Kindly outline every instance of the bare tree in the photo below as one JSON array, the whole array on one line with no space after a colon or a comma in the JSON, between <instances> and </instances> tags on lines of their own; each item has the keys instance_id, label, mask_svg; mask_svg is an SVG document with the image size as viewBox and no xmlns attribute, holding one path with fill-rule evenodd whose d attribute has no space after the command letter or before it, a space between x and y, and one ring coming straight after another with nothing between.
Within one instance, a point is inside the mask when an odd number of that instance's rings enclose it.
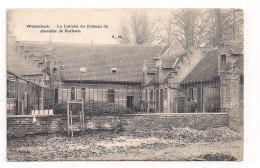
<instances>
[{"instance_id":1,"label":"bare tree","mask_svg":"<svg viewBox=\"0 0 260 168\"><path fill-rule=\"evenodd\" d=\"M165 44L169 44L173 42L176 38L176 34L174 29L173 28L172 18L171 17L165 18L163 19L159 17L156 21L157 24L158 22L157 29L158 30L157 33L154 35L156 36L156 40L160 43Z\"/></svg>"},{"instance_id":2,"label":"bare tree","mask_svg":"<svg viewBox=\"0 0 260 168\"><path fill-rule=\"evenodd\" d=\"M214 46L223 45L223 40L238 40L243 39L243 11L240 9L176 9L168 13L169 14L168 18L164 17L161 20L160 16L152 21L146 14L136 13L132 13L128 19L123 20L120 27L120 31L122 38L121 43L125 43L127 44L131 43L136 44L150 44L156 42L167 44L171 43L177 38L183 46L184 48L188 49L193 46L197 47L204 43Z\"/></svg>"},{"instance_id":3,"label":"bare tree","mask_svg":"<svg viewBox=\"0 0 260 168\"><path fill-rule=\"evenodd\" d=\"M120 26L120 35L122 36L121 43L132 43L141 45L142 44L151 44L155 39L155 33L156 33L155 29L155 25L146 14L134 13L132 13L129 20L123 21L122 22Z\"/></svg>"},{"instance_id":4,"label":"bare tree","mask_svg":"<svg viewBox=\"0 0 260 168\"><path fill-rule=\"evenodd\" d=\"M231 28L232 27L233 36L233 40L242 39L243 37L243 23L244 21L243 10L239 9L231 9L228 11L232 21L231 24L232 24Z\"/></svg>"},{"instance_id":5,"label":"bare tree","mask_svg":"<svg viewBox=\"0 0 260 168\"><path fill-rule=\"evenodd\" d=\"M243 20L244 22L243 15L243 11L240 9L215 9L211 11L213 16L214 23L211 25L215 28L212 34L211 39L213 45L222 45L224 39L225 40L242 40L243 38Z\"/></svg>"},{"instance_id":6,"label":"bare tree","mask_svg":"<svg viewBox=\"0 0 260 168\"><path fill-rule=\"evenodd\" d=\"M132 43L130 32L129 26L128 25L126 21L124 20L122 20L120 26L120 33L121 37L120 42L122 44L128 44Z\"/></svg>"},{"instance_id":7,"label":"bare tree","mask_svg":"<svg viewBox=\"0 0 260 168\"><path fill-rule=\"evenodd\" d=\"M172 19L171 19L174 26L175 32L183 46L187 49L193 46L199 46L199 45L207 40L210 34L212 28L211 25L210 18L208 14L207 10L195 9L177 9L172 12Z\"/></svg>"}]
</instances>

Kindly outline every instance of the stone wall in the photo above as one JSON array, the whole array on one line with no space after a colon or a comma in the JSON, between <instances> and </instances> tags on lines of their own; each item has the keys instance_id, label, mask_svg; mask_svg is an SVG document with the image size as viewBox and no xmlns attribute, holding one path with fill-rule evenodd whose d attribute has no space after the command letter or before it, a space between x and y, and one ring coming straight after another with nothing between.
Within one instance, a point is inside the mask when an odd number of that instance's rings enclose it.
<instances>
[{"instance_id":1,"label":"stone wall","mask_svg":"<svg viewBox=\"0 0 260 168\"><path fill-rule=\"evenodd\" d=\"M175 114L171 114L164 113L160 114L150 114L128 115L102 116L93 116L87 117L87 129L119 129L127 131L135 131L135 132L148 130L153 131L164 130L168 130L174 127L188 127L202 130L211 127L217 127L228 126L228 115L224 113L222 114L216 114L218 113L210 114L203 113L197 114L191 113Z\"/></svg>"},{"instance_id":2,"label":"stone wall","mask_svg":"<svg viewBox=\"0 0 260 168\"><path fill-rule=\"evenodd\" d=\"M239 104L240 102L240 76L236 68L231 66L230 68L223 72L222 71L220 76L221 80L221 88L220 92L221 98L222 108L222 112L227 112L229 115L229 128L230 128L234 130L239 131L242 129L243 125L243 109L241 109Z\"/></svg>"},{"instance_id":3,"label":"stone wall","mask_svg":"<svg viewBox=\"0 0 260 168\"><path fill-rule=\"evenodd\" d=\"M137 114L100 116L88 116L85 118L86 122L86 130L113 130L132 131L136 132L150 130L150 131L167 130L171 129L173 127L189 127L202 130L211 127L217 127L228 126L228 115L225 113L197 113L199 114L189 113L182 114L174 113L165 114ZM35 117L31 116L7 116L7 132L8 136L23 136L28 134L32 134L49 133L67 132L67 120L66 115L52 115L48 116L35 116L36 122L33 122Z\"/></svg>"}]
</instances>

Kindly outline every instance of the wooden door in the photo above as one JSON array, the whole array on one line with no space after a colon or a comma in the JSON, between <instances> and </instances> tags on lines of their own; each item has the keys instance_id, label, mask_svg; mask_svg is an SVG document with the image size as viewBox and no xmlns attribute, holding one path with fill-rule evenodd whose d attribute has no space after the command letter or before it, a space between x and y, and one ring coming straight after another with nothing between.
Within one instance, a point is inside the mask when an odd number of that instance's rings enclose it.
<instances>
[{"instance_id":1,"label":"wooden door","mask_svg":"<svg viewBox=\"0 0 260 168\"><path fill-rule=\"evenodd\" d=\"M127 108L133 108L133 96L127 96Z\"/></svg>"},{"instance_id":2,"label":"wooden door","mask_svg":"<svg viewBox=\"0 0 260 168\"><path fill-rule=\"evenodd\" d=\"M182 97L178 97L178 113L184 113L185 111L185 104L184 99L186 98Z\"/></svg>"}]
</instances>

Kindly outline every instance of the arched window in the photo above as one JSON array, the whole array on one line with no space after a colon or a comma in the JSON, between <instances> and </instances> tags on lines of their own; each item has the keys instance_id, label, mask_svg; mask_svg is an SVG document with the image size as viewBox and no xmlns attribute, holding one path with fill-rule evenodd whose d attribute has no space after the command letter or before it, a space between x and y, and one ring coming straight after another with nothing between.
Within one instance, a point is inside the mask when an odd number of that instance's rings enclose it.
<instances>
[{"instance_id":1,"label":"arched window","mask_svg":"<svg viewBox=\"0 0 260 168\"><path fill-rule=\"evenodd\" d=\"M220 69L223 69L225 67L226 63L226 54L222 54L220 57Z\"/></svg>"}]
</instances>

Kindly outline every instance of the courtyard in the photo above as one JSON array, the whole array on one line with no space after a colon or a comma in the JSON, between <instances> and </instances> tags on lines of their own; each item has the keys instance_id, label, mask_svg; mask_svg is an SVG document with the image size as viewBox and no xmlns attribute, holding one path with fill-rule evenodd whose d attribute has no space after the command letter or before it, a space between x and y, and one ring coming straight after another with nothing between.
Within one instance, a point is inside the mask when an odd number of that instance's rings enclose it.
<instances>
[{"instance_id":1,"label":"courtyard","mask_svg":"<svg viewBox=\"0 0 260 168\"><path fill-rule=\"evenodd\" d=\"M73 138L64 133L50 134L28 135L24 137L8 138L7 144L7 159L10 161L52 161L75 160L183 160L216 160L220 161L225 160L238 161L242 159L243 147L242 145L243 137L240 132L235 132L226 127L216 128L209 128L205 130L198 130L185 127L187 128L172 128L168 131L160 131L154 132L150 131L136 132L100 131L88 131L83 134L76 134Z\"/></svg>"}]
</instances>

